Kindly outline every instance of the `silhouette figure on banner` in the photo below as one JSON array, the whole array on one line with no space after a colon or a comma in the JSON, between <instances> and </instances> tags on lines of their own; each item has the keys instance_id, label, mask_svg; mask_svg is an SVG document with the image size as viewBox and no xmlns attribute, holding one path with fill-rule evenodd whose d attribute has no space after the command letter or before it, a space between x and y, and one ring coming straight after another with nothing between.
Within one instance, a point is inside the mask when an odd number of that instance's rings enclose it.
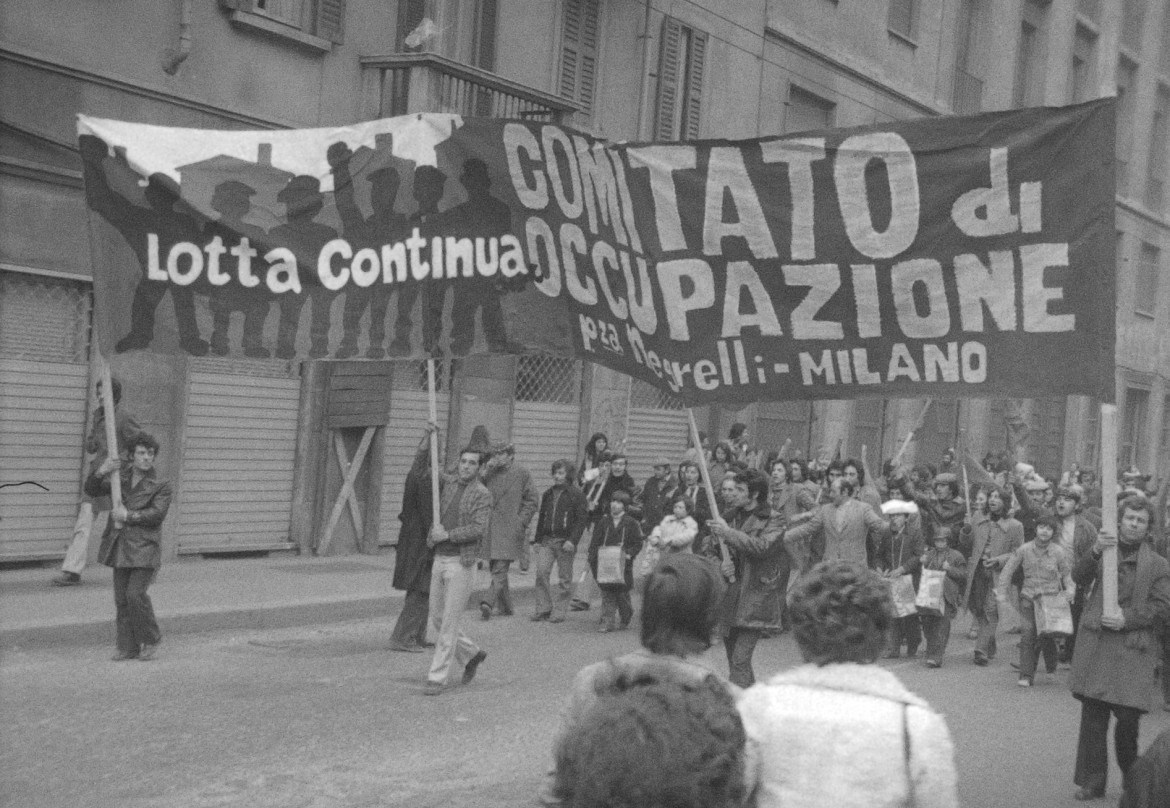
<instances>
[{"instance_id":1,"label":"silhouette figure on banner","mask_svg":"<svg viewBox=\"0 0 1170 808\"><path fill-rule=\"evenodd\" d=\"M269 247L287 247L293 252L300 266L316 268L317 258L324 245L337 237L336 230L315 220L325 205L318 178L301 174L292 178L277 195L277 200L285 206L286 223L273 228L268 235ZM291 359L296 357L296 341L300 316L306 297L312 301L312 316L310 328L310 358L321 358L329 355L330 308L335 294L321 285L315 273L303 272L301 276L303 289L299 295L291 291L279 295L277 299L280 310L276 355L280 359Z\"/></svg>"},{"instance_id":2,"label":"silhouette figure on banner","mask_svg":"<svg viewBox=\"0 0 1170 808\"><path fill-rule=\"evenodd\" d=\"M395 212L394 205L400 185L399 171L391 166L382 166L365 174L369 183L372 213L367 219L356 204L351 167L353 153L343 141L329 145L327 156L334 178L334 200L343 224L345 237L356 252L363 248L379 249L382 244L392 244L404 240L408 234L406 216ZM357 355L357 342L362 314L368 309L370 314L368 359L382 359L385 355L385 321L393 286L384 283L380 275L370 286L363 288L352 282L347 286L343 320L343 339L334 356L340 360Z\"/></svg>"},{"instance_id":3,"label":"silhouette figure on banner","mask_svg":"<svg viewBox=\"0 0 1170 808\"><path fill-rule=\"evenodd\" d=\"M500 300L504 287L504 279L498 268L499 256L497 251L494 257L498 269L494 277L485 277L476 272L473 278L460 279L454 287L452 316L451 349L454 354L463 354L471 349L474 337L475 312L482 311L482 325L489 351L506 352L513 348L507 339ZM483 238L485 251L490 259L490 238L503 236L511 231L511 214L508 205L490 194L491 181L486 163L477 157L464 160L460 181L468 193L469 199L448 211L450 234L458 238Z\"/></svg>"},{"instance_id":4,"label":"silhouette figure on banner","mask_svg":"<svg viewBox=\"0 0 1170 808\"><path fill-rule=\"evenodd\" d=\"M438 348L442 332L444 299L448 284L430 278L424 281L406 283L399 291L395 329L395 337L390 346L390 354L403 357L411 353L410 337L413 325L412 314L416 299L422 297L420 317L424 352L432 355ZM421 236L429 245L433 236L447 236L447 217L438 210L438 203L442 198L447 176L434 166L422 165L416 168L413 177L413 194L419 209L408 219L407 232L417 227Z\"/></svg>"},{"instance_id":5,"label":"silhouette figure on banner","mask_svg":"<svg viewBox=\"0 0 1170 808\"><path fill-rule=\"evenodd\" d=\"M263 345L263 330L270 306L268 293L263 284L264 273L256 258L251 258L251 269L257 284L250 288L233 280L230 285L216 286L209 282L201 284L198 290L207 294L213 321L213 329L210 339L210 348L213 355L224 356L230 352L228 337L230 315L234 310L244 314L242 346L245 355L252 358L268 358L271 354ZM220 214L219 219L207 222L203 228L202 243L207 244L218 236L227 250L236 245L256 251L258 257L265 253L266 234L263 229L243 221L251 209L251 197L257 192L251 186L236 180L228 180L216 185L211 200L211 207ZM219 259L226 260L227 254Z\"/></svg>"},{"instance_id":6,"label":"silhouette figure on banner","mask_svg":"<svg viewBox=\"0 0 1170 808\"><path fill-rule=\"evenodd\" d=\"M202 356L208 353L208 343L200 337L195 317L193 292L190 288L148 278L148 235L157 234L159 261L165 261L172 245L184 241L194 241L199 231L197 214L180 197L178 185L164 174L156 173L148 178L143 195L149 207L145 208L112 188L107 173L107 161L126 176L137 176L126 160L124 153L120 152L115 160L110 158L107 144L96 136L82 135L78 142L82 157L87 199L90 208L103 216L124 238L137 258L142 275L133 295L129 332L115 344L115 351L119 353L148 347L153 338L157 308L163 297L170 292L182 349L191 355Z\"/></svg>"}]
</instances>

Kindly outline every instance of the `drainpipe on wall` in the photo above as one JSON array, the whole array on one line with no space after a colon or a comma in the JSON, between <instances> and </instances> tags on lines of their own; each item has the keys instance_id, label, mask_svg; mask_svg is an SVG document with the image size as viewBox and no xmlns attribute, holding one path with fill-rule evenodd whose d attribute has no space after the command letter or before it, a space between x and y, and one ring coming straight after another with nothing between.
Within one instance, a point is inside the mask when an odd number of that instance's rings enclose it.
<instances>
[{"instance_id":1,"label":"drainpipe on wall","mask_svg":"<svg viewBox=\"0 0 1170 808\"><path fill-rule=\"evenodd\" d=\"M170 75L176 75L180 65L189 57L192 48L191 23L191 0L180 0L179 49L168 48L164 55L162 65L164 72Z\"/></svg>"},{"instance_id":2,"label":"drainpipe on wall","mask_svg":"<svg viewBox=\"0 0 1170 808\"><path fill-rule=\"evenodd\" d=\"M650 33L649 29L651 17L651 0L644 0L644 21L642 37L642 60L639 93L637 128L637 137L642 140L649 139L644 133L643 124L645 113L645 106L648 80L649 62Z\"/></svg>"}]
</instances>

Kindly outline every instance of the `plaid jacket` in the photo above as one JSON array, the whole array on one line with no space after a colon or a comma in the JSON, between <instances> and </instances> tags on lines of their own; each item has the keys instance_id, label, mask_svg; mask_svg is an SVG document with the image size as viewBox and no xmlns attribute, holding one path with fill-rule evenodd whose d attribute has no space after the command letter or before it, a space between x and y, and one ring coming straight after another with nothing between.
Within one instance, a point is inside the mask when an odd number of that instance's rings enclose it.
<instances>
[{"instance_id":1,"label":"plaid jacket","mask_svg":"<svg viewBox=\"0 0 1170 808\"><path fill-rule=\"evenodd\" d=\"M479 543L488 533L493 503L492 495L479 479L475 478L468 483L464 494L459 504L458 526L448 531L447 542L458 546L463 567L475 566ZM440 513L444 513L458 490L458 477L454 474L443 474L440 483Z\"/></svg>"}]
</instances>

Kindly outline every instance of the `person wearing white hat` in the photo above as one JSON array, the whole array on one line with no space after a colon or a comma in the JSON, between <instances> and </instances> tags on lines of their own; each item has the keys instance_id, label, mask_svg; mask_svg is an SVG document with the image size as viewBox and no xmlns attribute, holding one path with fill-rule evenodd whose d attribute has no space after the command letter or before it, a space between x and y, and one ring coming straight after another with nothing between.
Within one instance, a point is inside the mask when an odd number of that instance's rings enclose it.
<instances>
[{"instance_id":1,"label":"person wearing white hat","mask_svg":"<svg viewBox=\"0 0 1170 808\"><path fill-rule=\"evenodd\" d=\"M912 575L914 590L918 590L921 565L921 557L925 550L921 520L916 518L919 510L915 503L898 499L893 499L881 504L881 512L891 523L891 532L882 538L875 565L889 580L896 580L905 575ZM918 614L914 613L891 621L886 658L898 658L905 642L907 658L915 657L922 638L921 626Z\"/></svg>"}]
</instances>

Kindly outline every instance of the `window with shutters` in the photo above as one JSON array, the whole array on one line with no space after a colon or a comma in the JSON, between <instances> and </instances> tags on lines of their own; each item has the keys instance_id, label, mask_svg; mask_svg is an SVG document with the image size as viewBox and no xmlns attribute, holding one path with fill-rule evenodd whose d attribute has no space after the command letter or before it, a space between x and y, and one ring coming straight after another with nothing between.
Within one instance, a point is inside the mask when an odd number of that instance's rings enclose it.
<instances>
[{"instance_id":1,"label":"window with shutters","mask_svg":"<svg viewBox=\"0 0 1170 808\"><path fill-rule=\"evenodd\" d=\"M329 51L333 44L344 42L345 0L220 0L220 5L231 12L231 22L237 26L280 38L322 52Z\"/></svg>"},{"instance_id":2,"label":"window with shutters","mask_svg":"<svg viewBox=\"0 0 1170 808\"><path fill-rule=\"evenodd\" d=\"M833 126L835 103L794 85L790 84L783 129L786 134L829 128Z\"/></svg>"},{"instance_id":3,"label":"window with shutters","mask_svg":"<svg viewBox=\"0 0 1170 808\"><path fill-rule=\"evenodd\" d=\"M1155 317L1158 299L1160 251L1155 245L1143 242L1140 247L1137 277L1135 287L1135 312L1150 317Z\"/></svg>"},{"instance_id":4,"label":"window with shutters","mask_svg":"<svg viewBox=\"0 0 1170 808\"><path fill-rule=\"evenodd\" d=\"M0 270L0 358L66 363L86 363L89 359L92 301L89 285L75 281Z\"/></svg>"},{"instance_id":5,"label":"window with shutters","mask_svg":"<svg viewBox=\"0 0 1170 808\"><path fill-rule=\"evenodd\" d=\"M654 137L660 140L688 140L700 137L701 127L702 94L708 38L706 33L667 16L663 22L657 78L658 82Z\"/></svg>"},{"instance_id":6,"label":"window with shutters","mask_svg":"<svg viewBox=\"0 0 1170 808\"><path fill-rule=\"evenodd\" d=\"M915 0L890 0L887 25L890 32L905 39L913 40L916 34L917 5Z\"/></svg>"},{"instance_id":7,"label":"window with shutters","mask_svg":"<svg viewBox=\"0 0 1170 808\"><path fill-rule=\"evenodd\" d=\"M1124 414L1119 443L1120 463L1122 467L1138 465L1146 442L1149 399L1149 390L1130 387L1125 389Z\"/></svg>"},{"instance_id":8,"label":"window with shutters","mask_svg":"<svg viewBox=\"0 0 1170 808\"><path fill-rule=\"evenodd\" d=\"M592 115L597 88L597 72L601 7L600 0L565 0L563 10L561 57L557 92L561 96L579 105L586 117Z\"/></svg>"},{"instance_id":9,"label":"window with shutters","mask_svg":"<svg viewBox=\"0 0 1170 808\"><path fill-rule=\"evenodd\" d=\"M1170 86L1160 85L1157 91L1150 129L1150 151L1146 182L1145 202L1147 207L1157 213L1165 212L1166 206L1165 184L1170 168ZM1165 14L1170 18L1170 4Z\"/></svg>"}]
</instances>

